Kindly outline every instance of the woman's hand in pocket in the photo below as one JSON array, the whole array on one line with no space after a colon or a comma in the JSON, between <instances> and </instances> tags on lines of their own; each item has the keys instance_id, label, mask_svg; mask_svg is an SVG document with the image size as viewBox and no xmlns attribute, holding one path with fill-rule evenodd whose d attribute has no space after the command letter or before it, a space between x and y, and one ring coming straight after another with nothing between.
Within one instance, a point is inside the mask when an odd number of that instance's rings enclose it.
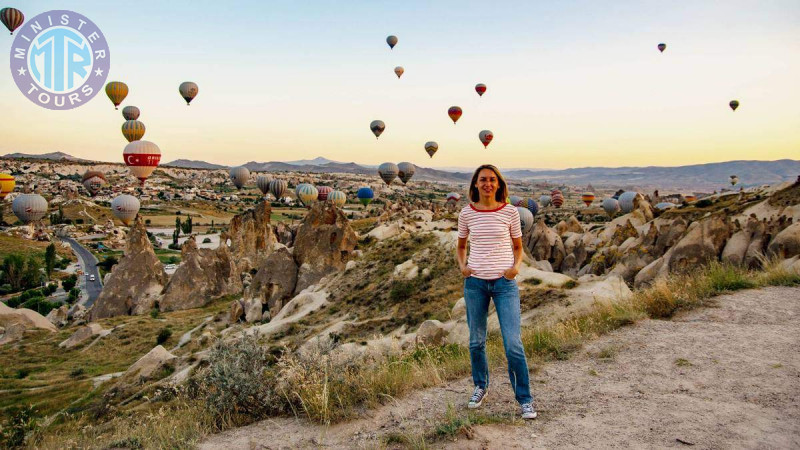
<instances>
[{"instance_id":1,"label":"woman's hand in pocket","mask_svg":"<svg viewBox=\"0 0 800 450\"><path fill-rule=\"evenodd\" d=\"M517 268L512 266L504 272L502 276L507 279L510 280L514 280L520 271Z\"/></svg>"}]
</instances>

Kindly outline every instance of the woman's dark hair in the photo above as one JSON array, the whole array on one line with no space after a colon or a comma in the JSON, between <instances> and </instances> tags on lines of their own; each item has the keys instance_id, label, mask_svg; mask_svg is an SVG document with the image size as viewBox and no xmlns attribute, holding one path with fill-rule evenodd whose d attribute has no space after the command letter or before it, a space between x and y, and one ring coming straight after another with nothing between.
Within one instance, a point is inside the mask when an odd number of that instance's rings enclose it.
<instances>
[{"instance_id":1,"label":"woman's dark hair","mask_svg":"<svg viewBox=\"0 0 800 450\"><path fill-rule=\"evenodd\" d=\"M497 175L499 186L495 195L495 200L499 202L505 203L508 196L508 189L507 184L500 172L495 166L489 164L485 164L478 167L475 171L472 178L469 189L469 197L472 202L479 202L479 192L476 186L479 174L482 170L487 169L491 170Z\"/></svg>"}]
</instances>

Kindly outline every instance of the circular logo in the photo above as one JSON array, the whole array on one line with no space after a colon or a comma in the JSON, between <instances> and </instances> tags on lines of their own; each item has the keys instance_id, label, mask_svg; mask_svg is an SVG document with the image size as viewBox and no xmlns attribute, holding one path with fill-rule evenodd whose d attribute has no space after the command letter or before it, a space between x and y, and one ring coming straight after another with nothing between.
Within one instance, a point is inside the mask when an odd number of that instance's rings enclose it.
<instances>
[{"instance_id":1,"label":"circular logo","mask_svg":"<svg viewBox=\"0 0 800 450\"><path fill-rule=\"evenodd\" d=\"M102 90L107 78L110 65L110 54L107 42L101 31L91 20L76 12L65 10L54 10L40 14L29 20L18 31L13 43L10 58L10 66L13 78L21 92L30 100L36 104L49 109L62 110L75 108L86 103Z\"/></svg>"}]
</instances>

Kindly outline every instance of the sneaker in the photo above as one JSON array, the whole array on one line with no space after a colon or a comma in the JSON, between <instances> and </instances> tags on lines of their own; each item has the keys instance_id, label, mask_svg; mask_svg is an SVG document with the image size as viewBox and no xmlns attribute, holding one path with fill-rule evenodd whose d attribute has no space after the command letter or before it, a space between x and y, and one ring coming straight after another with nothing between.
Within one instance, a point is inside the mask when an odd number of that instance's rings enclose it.
<instances>
[{"instance_id":1,"label":"sneaker","mask_svg":"<svg viewBox=\"0 0 800 450\"><path fill-rule=\"evenodd\" d=\"M468 404L468 409L474 409L480 407L482 403L486 397L488 390L476 386Z\"/></svg>"},{"instance_id":2,"label":"sneaker","mask_svg":"<svg viewBox=\"0 0 800 450\"><path fill-rule=\"evenodd\" d=\"M522 414L521 415L522 419L535 419L538 415L534 408L532 403L526 403L521 405Z\"/></svg>"}]
</instances>

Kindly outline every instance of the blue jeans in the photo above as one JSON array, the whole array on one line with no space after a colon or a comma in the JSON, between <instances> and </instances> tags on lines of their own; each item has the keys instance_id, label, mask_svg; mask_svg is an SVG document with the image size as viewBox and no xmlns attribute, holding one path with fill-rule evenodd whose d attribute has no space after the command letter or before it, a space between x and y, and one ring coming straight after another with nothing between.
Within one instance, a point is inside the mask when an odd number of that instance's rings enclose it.
<instances>
[{"instance_id":1,"label":"blue jeans","mask_svg":"<svg viewBox=\"0 0 800 450\"><path fill-rule=\"evenodd\" d=\"M504 277L493 280L485 280L469 276L464 282L464 293L469 331L469 346L473 381L476 386L486 389L489 383L489 370L486 352L487 320L490 297L494 301L499 321L508 367L509 376L516 400L521 404L532 403L533 399L530 392L528 368L523 346L521 340L521 316L519 290L515 280L509 280Z\"/></svg>"}]
</instances>

